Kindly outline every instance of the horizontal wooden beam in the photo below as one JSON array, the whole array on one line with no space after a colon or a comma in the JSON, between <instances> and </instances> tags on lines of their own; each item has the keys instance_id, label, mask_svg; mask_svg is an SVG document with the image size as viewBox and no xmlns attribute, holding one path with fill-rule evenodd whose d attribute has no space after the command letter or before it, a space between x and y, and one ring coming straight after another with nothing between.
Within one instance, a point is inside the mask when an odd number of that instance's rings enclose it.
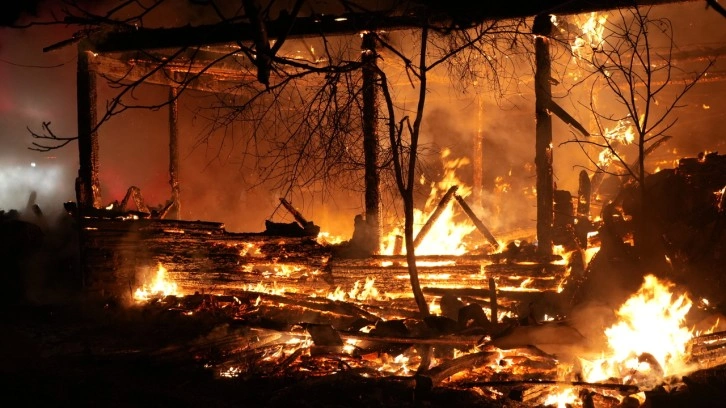
<instances>
[{"instance_id":1,"label":"horizontal wooden beam","mask_svg":"<svg viewBox=\"0 0 726 408\"><path fill-rule=\"evenodd\" d=\"M535 2L527 0L512 0L505 2L489 2L485 5L467 0L454 0L440 6L423 5L408 14L394 16L375 12L289 18L282 17L265 23L269 38L297 38L327 35L349 35L369 31L408 29L428 25L445 29L469 27L473 24L491 20L529 17L543 13L565 15L630 7L634 4L643 5L654 5L692 1L696 0L605 0L601 1L583 0L542 0ZM245 23L221 23L208 25L165 28L134 28L127 31L105 30L90 35L88 39L93 50L97 52L107 52L187 47L253 41L257 32L253 24Z\"/></svg>"},{"instance_id":2,"label":"horizontal wooden beam","mask_svg":"<svg viewBox=\"0 0 726 408\"><path fill-rule=\"evenodd\" d=\"M184 83L185 88L214 93L231 93L235 84L246 83L256 82L256 73L241 69L235 70L219 69L215 66L204 66L200 63L190 64L165 64L162 68L155 62L137 60L129 61L98 54L90 58L91 69L110 80L126 83L142 82L148 84L177 87ZM205 73L200 71L206 67Z\"/></svg>"}]
</instances>

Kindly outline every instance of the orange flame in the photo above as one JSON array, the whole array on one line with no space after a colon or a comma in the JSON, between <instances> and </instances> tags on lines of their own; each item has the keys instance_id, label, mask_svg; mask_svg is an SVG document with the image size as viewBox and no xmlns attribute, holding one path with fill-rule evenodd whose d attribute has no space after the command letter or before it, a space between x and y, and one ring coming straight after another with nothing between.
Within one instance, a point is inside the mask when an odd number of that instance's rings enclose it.
<instances>
[{"instance_id":1,"label":"orange flame","mask_svg":"<svg viewBox=\"0 0 726 408\"><path fill-rule=\"evenodd\" d=\"M461 255L467 252L467 248L464 242L464 238L477 228L469 221L457 222L455 218L457 214L453 198L443 210L441 214L416 249L416 255ZM456 184L458 188L457 195L465 198L471 194L472 189L461 181L456 174L458 169L471 163L468 158L449 158L451 151L445 148L441 155L444 162L444 175L441 181L431 183L429 195L423 210L414 209L414 224L421 228L426 222L428 218L437 206L443 194ZM396 235L403 236L402 229L396 226L381 242L380 254L393 255ZM404 247L401 254L405 254ZM426 182L422 178L422 183Z\"/></svg>"},{"instance_id":2,"label":"orange flame","mask_svg":"<svg viewBox=\"0 0 726 408\"><path fill-rule=\"evenodd\" d=\"M690 369L686 363L688 342L693 338L693 332L684 326L685 317L693 304L685 294L674 299L670 289L673 284L663 283L652 275L648 275L638 292L626 301L616 313L621 320L605 331L609 347L609 356L592 362L583 361L583 373L587 381L595 382L615 377L628 381L645 381L647 386L666 377L685 373Z\"/></svg>"},{"instance_id":3,"label":"orange flame","mask_svg":"<svg viewBox=\"0 0 726 408\"><path fill-rule=\"evenodd\" d=\"M171 296L179 296L177 289L177 285L175 282L167 280L166 273L167 275L167 270L159 263L157 272L155 277L150 286L144 284L141 288L137 288L133 296L136 301L145 301L154 296L162 297Z\"/></svg>"}]
</instances>

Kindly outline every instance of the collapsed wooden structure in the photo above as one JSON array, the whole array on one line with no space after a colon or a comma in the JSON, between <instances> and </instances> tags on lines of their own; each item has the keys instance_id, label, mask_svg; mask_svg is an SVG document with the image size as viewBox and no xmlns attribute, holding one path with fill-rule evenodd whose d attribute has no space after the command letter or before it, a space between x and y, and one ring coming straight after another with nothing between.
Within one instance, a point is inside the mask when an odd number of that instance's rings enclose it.
<instances>
[{"instance_id":1,"label":"collapsed wooden structure","mask_svg":"<svg viewBox=\"0 0 726 408\"><path fill-rule=\"evenodd\" d=\"M77 199L80 209L101 208L101 194L98 175L99 165L96 93L96 81L99 74L119 81L140 81L169 87L170 169L171 199L178 210L180 204L178 170L179 162L177 148L177 101L179 89L197 89L212 92L222 92L221 83L254 77L255 62L238 56L218 44L256 41L258 27L252 22L191 27L147 29L143 28L102 30L71 41L78 41L77 97L78 111L78 144L80 165L77 182ZM633 6L631 1L612 0L595 4L587 1L561 1L551 0L534 5L524 1L476 8L460 2L441 9L414 1L411 6L424 7L403 15L390 15L383 12L353 13L334 15L296 17L293 22L285 18L264 22L268 38L299 38L322 35L347 35L370 31L415 28L432 22L421 18L424 14L432 17L437 24L450 29L461 29L484 20L541 16L535 26L536 35L537 68L535 89L537 97L537 113L536 162L538 170L538 237L540 242L551 243L552 207L553 197L550 142L551 138L551 120L548 112L565 111L554 109L549 89L549 54L545 37L551 29L549 14L571 14ZM366 215L378 232L378 181L375 154L378 144L374 126L376 104L373 83L376 77L364 69L364 87L367 91L363 107L366 161ZM648 0L635 2L639 5L668 4L674 0ZM372 49L376 46L364 35L362 49ZM170 56L152 51L177 48ZM540 245L542 251L550 251L550 245ZM68 42L45 48L50 50ZM190 51L190 47L206 47Z\"/></svg>"}]
</instances>

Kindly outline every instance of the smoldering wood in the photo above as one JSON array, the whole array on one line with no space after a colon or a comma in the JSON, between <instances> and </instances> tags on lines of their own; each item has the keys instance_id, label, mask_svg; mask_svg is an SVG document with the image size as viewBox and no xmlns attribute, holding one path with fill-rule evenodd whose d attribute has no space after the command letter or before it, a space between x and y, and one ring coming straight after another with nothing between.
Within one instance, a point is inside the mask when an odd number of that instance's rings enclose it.
<instances>
[{"instance_id":1,"label":"smoldering wood","mask_svg":"<svg viewBox=\"0 0 726 408\"><path fill-rule=\"evenodd\" d=\"M306 234L312 236L317 236L320 231L320 227L316 226L312 221L308 221L295 207L284 198L281 197L280 200L281 204L290 212L303 229Z\"/></svg>"},{"instance_id":2,"label":"smoldering wood","mask_svg":"<svg viewBox=\"0 0 726 408\"><path fill-rule=\"evenodd\" d=\"M493 277L490 277L488 282L489 286L490 300L489 305L490 303L491 317L491 322L495 324L498 323L498 311L497 296L497 292L496 283Z\"/></svg>"},{"instance_id":3,"label":"smoldering wood","mask_svg":"<svg viewBox=\"0 0 726 408\"><path fill-rule=\"evenodd\" d=\"M556 190L554 193L554 208L553 206L554 213L553 226L559 229L573 225L575 217L571 193L566 190Z\"/></svg>"},{"instance_id":4,"label":"smoldering wood","mask_svg":"<svg viewBox=\"0 0 726 408\"><path fill-rule=\"evenodd\" d=\"M491 291L489 289L481 288L447 288L423 287L424 294L440 296L449 295L459 297L473 297L486 299L490 299L491 295ZM517 301L528 300L535 296L537 296L548 293L556 293L556 291L546 290L547 289L539 290L524 291L508 290L499 289L497 295L500 300L512 300Z\"/></svg>"},{"instance_id":5,"label":"smoldering wood","mask_svg":"<svg viewBox=\"0 0 726 408\"><path fill-rule=\"evenodd\" d=\"M426 222L419 231L414 240L413 244L414 248L418 246L423 240L448 204L453 197L459 186L454 185L449 188L440 201L437 206L429 217Z\"/></svg>"},{"instance_id":6,"label":"smoldering wood","mask_svg":"<svg viewBox=\"0 0 726 408\"><path fill-rule=\"evenodd\" d=\"M579 173L577 215L581 217L588 217L590 214L591 188L590 178L589 177L587 171L583 170Z\"/></svg>"},{"instance_id":7,"label":"smoldering wood","mask_svg":"<svg viewBox=\"0 0 726 408\"><path fill-rule=\"evenodd\" d=\"M410 290L404 258L378 256L362 259L331 259L332 247L320 244L310 237L282 237L268 236L263 233L232 233L225 231L223 223L145 218L135 220L113 211L99 210L96 217L84 219L84 232L88 237L86 252L90 270L86 290L110 296L128 297L154 275L160 262L167 270L168 278L176 282L182 292L231 294L247 291L260 293L278 288L294 288L300 292L324 297L337 288L347 292L374 276L376 289L382 294L397 294L402 297L378 301L373 298L359 304L360 311L344 310L339 306L308 305L309 299L286 294L284 300L298 299L300 307L317 307L322 313L326 310L370 319L388 314L382 310L389 309L391 314L416 318L414 301L406 296ZM438 276L442 274L449 280L463 279L487 292L489 276L498 279L500 286L519 286L528 278L532 278L529 290L554 290L565 270L565 265L527 264L492 264L487 256L454 257L436 256L422 259L451 261L444 265L421 266L422 282L429 287L439 284ZM509 293L499 289L499 299L507 306ZM381 262L400 260L399 266L382 266ZM430 294L437 296L447 292L432 287ZM476 291L460 295L480 296ZM264 295L263 299L276 299L271 295ZM334 283L327 275L334 276Z\"/></svg>"},{"instance_id":8,"label":"smoldering wood","mask_svg":"<svg viewBox=\"0 0 726 408\"><path fill-rule=\"evenodd\" d=\"M479 387L506 387L522 385L553 385L575 387L589 388L609 390L616 390L626 395L638 393L640 390L636 385L626 384L602 383L597 383L577 381L566 381L539 379L535 379L529 380L525 379L523 380L501 381L474 381L456 382L457 386L468 388Z\"/></svg>"},{"instance_id":9,"label":"smoldering wood","mask_svg":"<svg viewBox=\"0 0 726 408\"><path fill-rule=\"evenodd\" d=\"M76 79L78 143L79 163L79 169L76 181L76 199L80 208L99 208L101 204L101 196L99 176L99 148L97 128L97 97L96 74L92 69L89 61L91 54L86 41L81 41L78 45L78 55Z\"/></svg>"},{"instance_id":10,"label":"smoldering wood","mask_svg":"<svg viewBox=\"0 0 726 408\"><path fill-rule=\"evenodd\" d=\"M293 216L297 222L301 224L301 226L304 226L310 222L293 206L284 198L279 199L281 203Z\"/></svg>"},{"instance_id":11,"label":"smoldering wood","mask_svg":"<svg viewBox=\"0 0 726 408\"><path fill-rule=\"evenodd\" d=\"M178 120L178 99L179 95L176 87L170 87L169 91L169 179L171 194L171 204L173 208L171 216L178 220L181 216L180 187L179 178L179 144L178 139L179 135ZM166 216L161 217L166 219Z\"/></svg>"},{"instance_id":12,"label":"smoldering wood","mask_svg":"<svg viewBox=\"0 0 726 408\"><path fill-rule=\"evenodd\" d=\"M483 352L473 353L454 359L449 360L442 363L437 366L416 375L416 388L417 392L428 392L447 378L462 371L469 370L483 365L494 364L500 355L497 351L484 351Z\"/></svg>"},{"instance_id":13,"label":"smoldering wood","mask_svg":"<svg viewBox=\"0 0 726 408\"><path fill-rule=\"evenodd\" d=\"M454 196L464 211L472 221L477 228L485 237L489 243L496 249L494 250L499 250L500 244L486 226L479 219L466 202L463 197L455 193Z\"/></svg>"},{"instance_id":14,"label":"smoldering wood","mask_svg":"<svg viewBox=\"0 0 726 408\"><path fill-rule=\"evenodd\" d=\"M688 344L690 355L689 362L697 364L699 368L711 368L726 363L726 331L718 332L694 337Z\"/></svg>"},{"instance_id":15,"label":"smoldering wood","mask_svg":"<svg viewBox=\"0 0 726 408\"><path fill-rule=\"evenodd\" d=\"M465 347L469 348L474 347L482 343L484 336L480 335L465 335L457 334L438 337L400 337L386 336L368 335L360 333L355 333L339 332L340 337L346 340L355 340L369 342L399 344L421 345L442 346Z\"/></svg>"},{"instance_id":16,"label":"smoldering wood","mask_svg":"<svg viewBox=\"0 0 726 408\"><path fill-rule=\"evenodd\" d=\"M151 213L149 209L146 205L143 196L139 187L135 186L132 186L128 188L127 192L122 200L119 204L118 210L122 212L128 211L128 203L130 198L133 201L135 206L138 211L149 214Z\"/></svg>"},{"instance_id":17,"label":"smoldering wood","mask_svg":"<svg viewBox=\"0 0 726 408\"><path fill-rule=\"evenodd\" d=\"M399 256L402 254L403 244L403 236L399 235L396 235L394 239L393 255Z\"/></svg>"}]
</instances>

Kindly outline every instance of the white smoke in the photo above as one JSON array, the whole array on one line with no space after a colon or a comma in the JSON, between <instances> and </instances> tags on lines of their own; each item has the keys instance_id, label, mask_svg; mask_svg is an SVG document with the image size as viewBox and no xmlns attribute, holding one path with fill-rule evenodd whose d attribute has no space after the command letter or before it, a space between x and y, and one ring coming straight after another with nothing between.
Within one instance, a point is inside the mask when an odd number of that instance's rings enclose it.
<instances>
[{"instance_id":1,"label":"white smoke","mask_svg":"<svg viewBox=\"0 0 726 408\"><path fill-rule=\"evenodd\" d=\"M38 193L36 202L45 212L46 208L50 210L61 208L63 201L74 200L74 197L65 197L68 193L66 182L68 169L58 164L29 161L23 164L14 163L10 164L0 162L0 209L5 210L15 209L24 210L32 193Z\"/></svg>"}]
</instances>

